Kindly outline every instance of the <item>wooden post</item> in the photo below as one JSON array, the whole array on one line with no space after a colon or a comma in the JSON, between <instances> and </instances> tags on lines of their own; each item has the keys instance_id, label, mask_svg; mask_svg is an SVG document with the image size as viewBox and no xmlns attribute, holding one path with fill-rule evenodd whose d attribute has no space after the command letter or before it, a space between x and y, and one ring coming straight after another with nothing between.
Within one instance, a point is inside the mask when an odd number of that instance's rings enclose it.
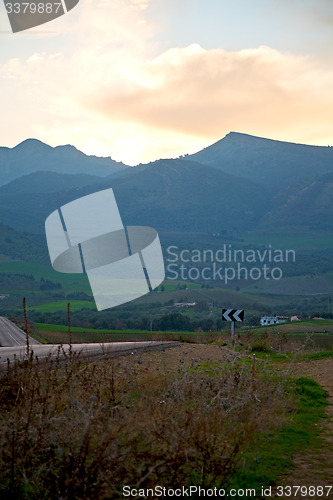
<instances>
[{"instance_id":1,"label":"wooden post","mask_svg":"<svg viewBox=\"0 0 333 500\"><path fill-rule=\"evenodd\" d=\"M68 324L69 342L69 356L71 360L72 358L72 339L71 326L70 309L70 302L68 302L67 307L67 316Z\"/></svg>"},{"instance_id":2,"label":"wooden post","mask_svg":"<svg viewBox=\"0 0 333 500\"><path fill-rule=\"evenodd\" d=\"M29 333L28 324L26 308L26 300L24 296L23 301L23 308L25 325L26 339L26 355L28 359L30 354Z\"/></svg>"}]
</instances>

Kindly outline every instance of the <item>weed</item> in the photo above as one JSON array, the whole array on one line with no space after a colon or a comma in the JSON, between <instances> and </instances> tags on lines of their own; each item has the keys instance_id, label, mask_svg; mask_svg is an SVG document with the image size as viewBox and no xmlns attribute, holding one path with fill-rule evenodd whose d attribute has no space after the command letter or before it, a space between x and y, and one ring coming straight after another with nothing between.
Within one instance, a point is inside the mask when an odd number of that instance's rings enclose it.
<instances>
[{"instance_id":1,"label":"weed","mask_svg":"<svg viewBox=\"0 0 333 500\"><path fill-rule=\"evenodd\" d=\"M304 356L304 359L311 361L324 359L328 359L333 357L333 350L328 350L330 351L324 351L311 353Z\"/></svg>"}]
</instances>

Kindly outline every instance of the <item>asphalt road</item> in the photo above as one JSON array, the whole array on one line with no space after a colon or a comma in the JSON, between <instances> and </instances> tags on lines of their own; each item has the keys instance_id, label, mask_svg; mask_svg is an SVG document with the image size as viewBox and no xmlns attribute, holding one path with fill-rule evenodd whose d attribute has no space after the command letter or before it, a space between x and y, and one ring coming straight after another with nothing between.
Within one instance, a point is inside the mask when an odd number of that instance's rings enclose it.
<instances>
[{"instance_id":1,"label":"asphalt road","mask_svg":"<svg viewBox=\"0 0 333 500\"><path fill-rule=\"evenodd\" d=\"M26 333L5 317L0 316L0 346L4 347L17 346L26 346ZM40 345L40 343L36 340L29 336L29 341L31 345Z\"/></svg>"},{"instance_id":2,"label":"asphalt road","mask_svg":"<svg viewBox=\"0 0 333 500\"><path fill-rule=\"evenodd\" d=\"M148 350L161 350L179 345L179 342L171 341L143 341L141 342L119 342L100 344L94 343L72 344L72 351L77 354L80 353L84 360L101 359L121 355L130 355ZM37 359L42 360L49 356L54 358L60 353L60 358L64 358L69 351L69 344L63 346L47 344L37 344L30 347ZM22 345L13 347L0 347L0 366L5 367L7 360L13 361L15 356L18 359L24 359L26 356L26 347Z\"/></svg>"},{"instance_id":3,"label":"asphalt road","mask_svg":"<svg viewBox=\"0 0 333 500\"><path fill-rule=\"evenodd\" d=\"M86 360L98 359L120 355L133 354L139 351L165 349L179 344L179 342L167 341L144 341L140 342L119 342L99 344L95 343L72 344L72 353L79 354ZM19 328L7 318L0 316L0 366L4 367L8 360L12 361L15 358L24 360L26 356L26 335L24 331ZM60 347L58 344L42 344L29 336L30 347L34 354L41 360L50 356L54 359L59 354L61 359L64 359L66 354L68 355L70 346L67 343Z\"/></svg>"}]
</instances>

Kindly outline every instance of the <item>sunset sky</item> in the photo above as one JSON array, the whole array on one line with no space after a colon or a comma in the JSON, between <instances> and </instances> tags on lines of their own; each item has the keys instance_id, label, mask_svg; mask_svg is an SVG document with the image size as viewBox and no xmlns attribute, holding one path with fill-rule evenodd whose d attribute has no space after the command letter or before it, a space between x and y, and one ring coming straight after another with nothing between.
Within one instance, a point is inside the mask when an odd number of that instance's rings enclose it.
<instances>
[{"instance_id":1,"label":"sunset sky","mask_svg":"<svg viewBox=\"0 0 333 500\"><path fill-rule=\"evenodd\" d=\"M280 140L319 145L333 145L333 0L150 0L80 0L79 4L66 15L37 28L12 35L3 3L0 8L0 32L1 146L12 147L29 137L37 138L51 145L72 144L86 153L107 156L132 165L165 157L172 157L200 150L234 131Z\"/></svg>"}]
</instances>

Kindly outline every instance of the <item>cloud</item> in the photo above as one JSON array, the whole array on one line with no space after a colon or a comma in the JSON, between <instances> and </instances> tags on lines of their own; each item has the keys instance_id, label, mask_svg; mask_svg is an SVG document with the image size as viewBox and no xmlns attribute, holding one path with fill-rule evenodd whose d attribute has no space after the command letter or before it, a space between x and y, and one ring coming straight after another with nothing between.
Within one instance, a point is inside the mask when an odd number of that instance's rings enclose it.
<instances>
[{"instance_id":1,"label":"cloud","mask_svg":"<svg viewBox=\"0 0 333 500\"><path fill-rule=\"evenodd\" d=\"M196 44L163 50L155 42L156 26L147 20L146 11L150 0L85 0L85 9L77 10L77 29L71 32L69 14L62 26L64 41L69 37L70 43L48 52L33 52L25 59L11 59L0 67L3 84L2 90L7 97L4 109L10 123L2 137L3 142L7 138L34 136L51 144L70 143L89 153L108 154L131 164L195 151L219 139L231 130L283 140L324 143L332 142L333 138L330 134L333 103L331 88L333 73L331 68L310 58L281 52L265 46L237 51L229 51L221 49L206 50Z\"/></svg>"},{"instance_id":2,"label":"cloud","mask_svg":"<svg viewBox=\"0 0 333 500\"><path fill-rule=\"evenodd\" d=\"M122 122L140 123L155 130L185 133L196 136L207 137L220 137L222 132L241 128L245 131L260 130L268 134L290 132L293 127L303 127L304 120L315 127L316 121L321 122L333 109L333 102L330 89L333 75L330 70L321 70L309 59L281 53L268 47L230 52L221 49L206 51L195 44L183 49L171 49L151 61L143 62L135 78L128 78L118 90L114 89L111 82L102 83L96 93L91 93L80 104L93 112L99 111L103 115Z\"/></svg>"}]
</instances>

